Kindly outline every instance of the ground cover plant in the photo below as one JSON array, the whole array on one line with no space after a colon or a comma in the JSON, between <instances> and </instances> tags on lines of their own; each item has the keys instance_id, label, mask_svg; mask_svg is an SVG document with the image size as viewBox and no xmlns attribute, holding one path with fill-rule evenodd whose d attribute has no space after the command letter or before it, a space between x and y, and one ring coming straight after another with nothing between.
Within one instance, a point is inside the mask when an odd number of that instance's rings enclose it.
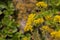
<instances>
[{"instance_id":1,"label":"ground cover plant","mask_svg":"<svg viewBox=\"0 0 60 40\"><path fill-rule=\"evenodd\" d=\"M22 0L24 1L20 0L0 0L0 40L60 40L60 0Z\"/></svg>"}]
</instances>

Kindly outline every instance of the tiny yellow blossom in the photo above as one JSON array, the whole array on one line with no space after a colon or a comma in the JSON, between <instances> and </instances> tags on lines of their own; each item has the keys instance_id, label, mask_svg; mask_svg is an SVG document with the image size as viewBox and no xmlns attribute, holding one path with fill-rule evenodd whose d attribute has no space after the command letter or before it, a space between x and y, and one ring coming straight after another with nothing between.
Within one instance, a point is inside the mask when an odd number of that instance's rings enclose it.
<instances>
[{"instance_id":1,"label":"tiny yellow blossom","mask_svg":"<svg viewBox=\"0 0 60 40\"><path fill-rule=\"evenodd\" d=\"M60 30L58 31L54 31L50 33L52 37L59 38L60 38Z\"/></svg>"},{"instance_id":2,"label":"tiny yellow blossom","mask_svg":"<svg viewBox=\"0 0 60 40\"><path fill-rule=\"evenodd\" d=\"M23 37L22 40L28 40L28 38L27 37Z\"/></svg>"},{"instance_id":3,"label":"tiny yellow blossom","mask_svg":"<svg viewBox=\"0 0 60 40\"><path fill-rule=\"evenodd\" d=\"M32 26L30 25L26 25L24 29L24 31L30 31L28 30L33 31Z\"/></svg>"},{"instance_id":4,"label":"tiny yellow blossom","mask_svg":"<svg viewBox=\"0 0 60 40\"><path fill-rule=\"evenodd\" d=\"M50 33L53 38L56 33L56 31L54 31Z\"/></svg>"},{"instance_id":5,"label":"tiny yellow blossom","mask_svg":"<svg viewBox=\"0 0 60 40\"><path fill-rule=\"evenodd\" d=\"M60 24L60 15L56 15L54 18L55 23L56 22L59 22Z\"/></svg>"},{"instance_id":6,"label":"tiny yellow blossom","mask_svg":"<svg viewBox=\"0 0 60 40\"><path fill-rule=\"evenodd\" d=\"M33 17L32 18L37 14L30 14L29 17L29 18Z\"/></svg>"},{"instance_id":7,"label":"tiny yellow blossom","mask_svg":"<svg viewBox=\"0 0 60 40\"><path fill-rule=\"evenodd\" d=\"M46 30L50 28L47 26L42 26L42 28Z\"/></svg>"},{"instance_id":8,"label":"tiny yellow blossom","mask_svg":"<svg viewBox=\"0 0 60 40\"><path fill-rule=\"evenodd\" d=\"M48 5L44 2L39 2L35 4L37 5L35 6L46 8L47 6Z\"/></svg>"},{"instance_id":9,"label":"tiny yellow blossom","mask_svg":"<svg viewBox=\"0 0 60 40\"><path fill-rule=\"evenodd\" d=\"M34 18L36 14L30 14L28 17L28 19L24 29L24 31L30 31L28 30L32 31L33 30L32 27L32 23L34 20Z\"/></svg>"},{"instance_id":10,"label":"tiny yellow blossom","mask_svg":"<svg viewBox=\"0 0 60 40\"><path fill-rule=\"evenodd\" d=\"M34 21L35 24L39 24L44 22L44 19L42 18L37 18L39 19L35 20Z\"/></svg>"},{"instance_id":11,"label":"tiny yellow blossom","mask_svg":"<svg viewBox=\"0 0 60 40\"><path fill-rule=\"evenodd\" d=\"M49 33L53 31L54 30L48 27L50 26L44 25L46 26L42 26L40 29L44 31L48 31Z\"/></svg>"},{"instance_id":12,"label":"tiny yellow blossom","mask_svg":"<svg viewBox=\"0 0 60 40\"><path fill-rule=\"evenodd\" d=\"M56 37L60 38L60 30L56 33Z\"/></svg>"}]
</instances>

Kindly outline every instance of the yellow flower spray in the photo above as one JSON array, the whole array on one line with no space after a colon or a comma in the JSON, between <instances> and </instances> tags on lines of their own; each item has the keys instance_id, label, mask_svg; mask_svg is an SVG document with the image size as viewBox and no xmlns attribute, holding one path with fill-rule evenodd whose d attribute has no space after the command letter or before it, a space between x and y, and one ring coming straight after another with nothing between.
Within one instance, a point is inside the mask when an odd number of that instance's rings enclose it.
<instances>
[{"instance_id":1,"label":"yellow flower spray","mask_svg":"<svg viewBox=\"0 0 60 40\"><path fill-rule=\"evenodd\" d=\"M24 31L30 31L28 30L32 31L33 29L32 30L33 25L32 27L32 23L34 20L34 18L36 14L30 14L28 17L28 19L24 29Z\"/></svg>"}]
</instances>

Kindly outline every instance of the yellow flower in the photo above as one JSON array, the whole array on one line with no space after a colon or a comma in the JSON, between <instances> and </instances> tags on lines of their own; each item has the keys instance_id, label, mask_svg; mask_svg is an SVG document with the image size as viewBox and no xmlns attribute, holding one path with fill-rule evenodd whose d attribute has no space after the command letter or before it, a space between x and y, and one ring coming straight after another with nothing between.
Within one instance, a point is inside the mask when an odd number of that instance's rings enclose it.
<instances>
[{"instance_id":1,"label":"yellow flower","mask_svg":"<svg viewBox=\"0 0 60 40\"><path fill-rule=\"evenodd\" d=\"M28 38L27 37L23 37L22 40L28 40Z\"/></svg>"},{"instance_id":2,"label":"yellow flower","mask_svg":"<svg viewBox=\"0 0 60 40\"><path fill-rule=\"evenodd\" d=\"M54 31L50 33L53 38L55 36L57 32L55 31Z\"/></svg>"},{"instance_id":3,"label":"yellow flower","mask_svg":"<svg viewBox=\"0 0 60 40\"><path fill-rule=\"evenodd\" d=\"M42 28L40 29L45 30L49 30L49 27L47 26L42 26Z\"/></svg>"},{"instance_id":4,"label":"yellow flower","mask_svg":"<svg viewBox=\"0 0 60 40\"><path fill-rule=\"evenodd\" d=\"M30 14L29 17L29 18L33 17L32 18L37 14Z\"/></svg>"},{"instance_id":5,"label":"yellow flower","mask_svg":"<svg viewBox=\"0 0 60 40\"><path fill-rule=\"evenodd\" d=\"M60 15L56 15L54 18L55 23L56 22L59 22L60 24Z\"/></svg>"},{"instance_id":6,"label":"yellow flower","mask_svg":"<svg viewBox=\"0 0 60 40\"><path fill-rule=\"evenodd\" d=\"M32 26L30 25L26 25L24 29L24 31L30 31L28 30L33 31Z\"/></svg>"},{"instance_id":7,"label":"yellow flower","mask_svg":"<svg viewBox=\"0 0 60 40\"><path fill-rule=\"evenodd\" d=\"M46 8L47 6L48 5L44 2L39 2L35 4L37 5L35 6Z\"/></svg>"},{"instance_id":8,"label":"yellow flower","mask_svg":"<svg viewBox=\"0 0 60 40\"><path fill-rule=\"evenodd\" d=\"M59 38L60 38L60 30L58 31L54 31L50 33L52 37Z\"/></svg>"},{"instance_id":9,"label":"yellow flower","mask_svg":"<svg viewBox=\"0 0 60 40\"><path fill-rule=\"evenodd\" d=\"M60 38L60 30L56 33L56 37Z\"/></svg>"},{"instance_id":10,"label":"yellow flower","mask_svg":"<svg viewBox=\"0 0 60 40\"><path fill-rule=\"evenodd\" d=\"M53 29L49 28L50 27L46 25L44 26L41 27L43 28L39 28L44 31L48 31L49 33L53 31Z\"/></svg>"},{"instance_id":11,"label":"yellow flower","mask_svg":"<svg viewBox=\"0 0 60 40\"><path fill-rule=\"evenodd\" d=\"M44 22L44 19L42 18L37 18L39 19L35 20L34 21L35 24L39 24Z\"/></svg>"},{"instance_id":12,"label":"yellow flower","mask_svg":"<svg viewBox=\"0 0 60 40\"><path fill-rule=\"evenodd\" d=\"M32 31L33 30L32 27L32 23L34 20L34 18L36 14L30 14L28 17L28 19L26 25L24 29L24 31L30 31L28 30Z\"/></svg>"}]
</instances>

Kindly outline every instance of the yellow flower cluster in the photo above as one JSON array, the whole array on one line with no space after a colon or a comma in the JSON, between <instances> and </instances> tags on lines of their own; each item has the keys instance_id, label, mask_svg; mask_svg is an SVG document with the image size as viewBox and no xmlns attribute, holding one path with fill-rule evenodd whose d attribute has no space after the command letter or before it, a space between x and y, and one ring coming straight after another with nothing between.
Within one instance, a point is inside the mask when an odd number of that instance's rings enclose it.
<instances>
[{"instance_id":1,"label":"yellow flower cluster","mask_svg":"<svg viewBox=\"0 0 60 40\"><path fill-rule=\"evenodd\" d=\"M60 15L56 15L54 18L55 23L56 22L59 22L60 24Z\"/></svg>"},{"instance_id":2,"label":"yellow flower cluster","mask_svg":"<svg viewBox=\"0 0 60 40\"><path fill-rule=\"evenodd\" d=\"M39 2L35 4L37 5L35 6L46 8L47 6L48 5L44 2Z\"/></svg>"},{"instance_id":3,"label":"yellow flower cluster","mask_svg":"<svg viewBox=\"0 0 60 40\"><path fill-rule=\"evenodd\" d=\"M54 31L50 33L52 37L59 38L60 38L60 30L58 31Z\"/></svg>"},{"instance_id":4,"label":"yellow flower cluster","mask_svg":"<svg viewBox=\"0 0 60 40\"><path fill-rule=\"evenodd\" d=\"M41 27L43 28L39 28L44 31L48 31L49 33L53 31L53 29L49 28L50 27L46 25L44 26Z\"/></svg>"},{"instance_id":5,"label":"yellow flower cluster","mask_svg":"<svg viewBox=\"0 0 60 40\"><path fill-rule=\"evenodd\" d=\"M24 31L30 31L28 30L32 31L33 30L32 27L32 23L34 20L34 18L36 14L30 14L28 17L28 19L26 25L24 29Z\"/></svg>"},{"instance_id":6,"label":"yellow flower cluster","mask_svg":"<svg viewBox=\"0 0 60 40\"><path fill-rule=\"evenodd\" d=\"M39 24L44 22L44 19L42 18L37 18L39 19L35 20L34 21L35 24Z\"/></svg>"},{"instance_id":7,"label":"yellow flower cluster","mask_svg":"<svg viewBox=\"0 0 60 40\"><path fill-rule=\"evenodd\" d=\"M27 37L23 37L22 40L28 40L28 38Z\"/></svg>"}]
</instances>

